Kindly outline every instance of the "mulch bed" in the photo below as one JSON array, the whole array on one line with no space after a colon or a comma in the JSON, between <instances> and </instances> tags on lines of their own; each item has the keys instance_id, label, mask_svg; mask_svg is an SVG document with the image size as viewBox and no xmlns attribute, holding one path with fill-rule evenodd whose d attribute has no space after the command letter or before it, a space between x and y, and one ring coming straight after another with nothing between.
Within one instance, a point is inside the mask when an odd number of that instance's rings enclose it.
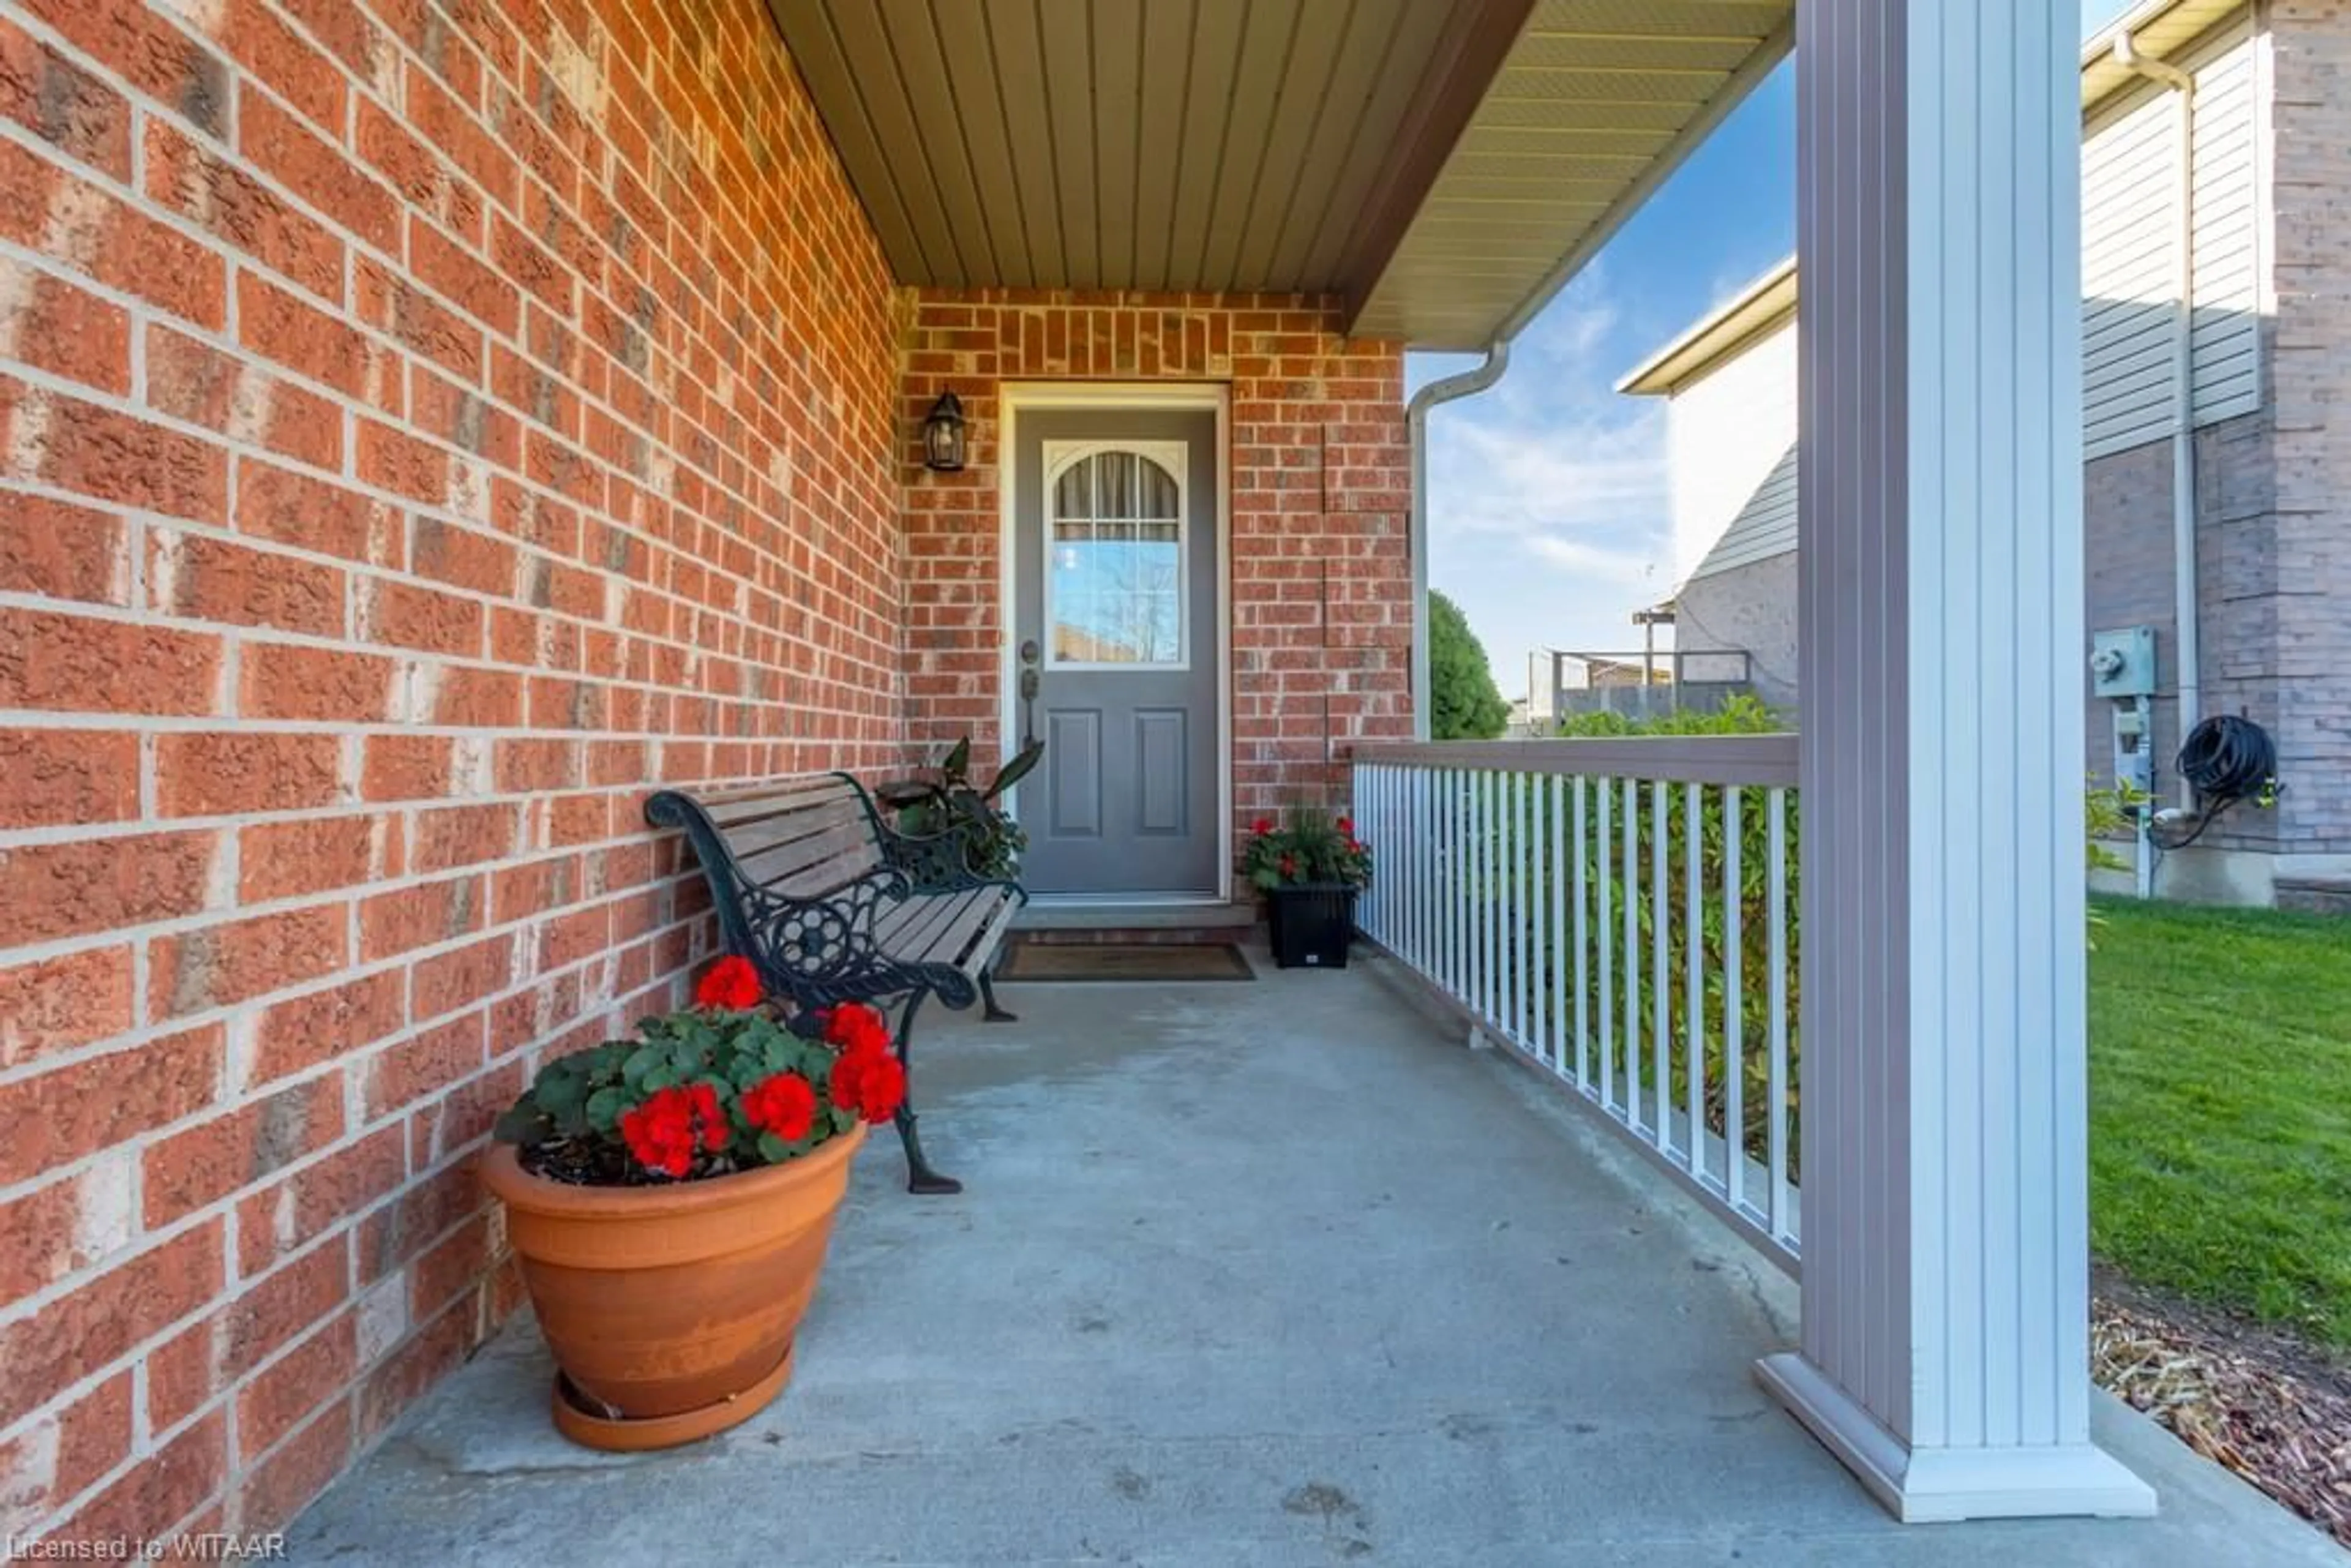
<instances>
[{"instance_id":1,"label":"mulch bed","mask_svg":"<svg viewBox=\"0 0 2351 1568\"><path fill-rule=\"evenodd\" d=\"M2095 1381L2164 1425L2195 1451L2230 1469L2351 1548L2351 1368L2315 1347L2277 1332L2244 1323L2147 1291L2101 1270L2094 1295L2091 1356Z\"/></svg>"}]
</instances>

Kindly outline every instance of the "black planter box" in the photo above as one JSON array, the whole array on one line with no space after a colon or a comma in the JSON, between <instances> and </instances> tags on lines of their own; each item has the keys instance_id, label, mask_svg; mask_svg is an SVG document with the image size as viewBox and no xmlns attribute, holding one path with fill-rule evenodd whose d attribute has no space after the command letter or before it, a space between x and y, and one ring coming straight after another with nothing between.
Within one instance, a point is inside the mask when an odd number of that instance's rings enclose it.
<instances>
[{"instance_id":1,"label":"black planter box","mask_svg":"<svg viewBox=\"0 0 2351 1568\"><path fill-rule=\"evenodd\" d=\"M1341 884L1309 884L1277 888L1268 892L1270 936L1277 965L1283 968L1308 967L1343 967L1347 966L1356 889Z\"/></svg>"}]
</instances>

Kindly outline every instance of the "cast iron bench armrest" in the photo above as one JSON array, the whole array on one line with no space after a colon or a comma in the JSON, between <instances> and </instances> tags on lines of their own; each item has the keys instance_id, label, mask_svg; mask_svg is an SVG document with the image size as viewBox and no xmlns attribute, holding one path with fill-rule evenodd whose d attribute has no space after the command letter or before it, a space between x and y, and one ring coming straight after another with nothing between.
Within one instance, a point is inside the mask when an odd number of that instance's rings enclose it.
<instances>
[{"instance_id":1,"label":"cast iron bench armrest","mask_svg":"<svg viewBox=\"0 0 2351 1568\"><path fill-rule=\"evenodd\" d=\"M912 839L891 831L872 798L846 774L792 779L704 801L674 789L657 792L645 804L645 818L653 827L683 830L703 869L726 949L752 962L768 991L806 1009L858 1002L899 1011L893 1032L900 1060L905 1062L914 1013L927 996L959 1009L984 1000L990 1019L1009 1019L996 1004L988 971L1013 914L1028 898L1019 883L973 875L960 831ZM957 1185L932 1171L922 1157L911 1098L897 1117L915 1191L953 1191Z\"/></svg>"}]
</instances>

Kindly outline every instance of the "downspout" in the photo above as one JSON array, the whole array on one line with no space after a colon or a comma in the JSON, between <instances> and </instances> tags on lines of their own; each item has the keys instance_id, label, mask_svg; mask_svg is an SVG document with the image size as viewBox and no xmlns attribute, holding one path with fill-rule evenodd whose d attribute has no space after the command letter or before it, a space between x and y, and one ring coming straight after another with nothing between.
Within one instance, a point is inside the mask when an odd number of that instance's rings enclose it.
<instances>
[{"instance_id":1,"label":"downspout","mask_svg":"<svg viewBox=\"0 0 2351 1568\"><path fill-rule=\"evenodd\" d=\"M1510 346L1507 337L1489 345L1484 363L1471 370L1433 382L1420 389L1408 404L1410 455L1410 541L1413 616L1411 685L1415 740L1430 739L1429 574L1426 429L1427 414L1436 406L1481 392L1494 384L1508 368Z\"/></svg>"},{"instance_id":2,"label":"downspout","mask_svg":"<svg viewBox=\"0 0 2351 1568\"><path fill-rule=\"evenodd\" d=\"M2193 353L2196 83L2189 72L2141 55L2131 34L2124 32L2114 40L2113 57L2118 66L2176 94L2177 183L2176 293L2172 339L2172 470L2178 733L2183 739L2200 720L2200 657L2199 569L2196 533L2196 482ZM2182 805L2194 809L2193 787L2183 778L2177 781Z\"/></svg>"}]
</instances>

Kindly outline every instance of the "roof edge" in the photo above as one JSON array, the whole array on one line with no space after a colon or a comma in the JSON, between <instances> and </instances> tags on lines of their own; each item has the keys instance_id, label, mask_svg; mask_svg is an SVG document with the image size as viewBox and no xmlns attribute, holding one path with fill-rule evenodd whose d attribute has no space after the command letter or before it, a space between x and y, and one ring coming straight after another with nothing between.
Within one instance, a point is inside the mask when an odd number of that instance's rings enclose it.
<instances>
[{"instance_id":1,"label":"roof edge","mask_svg":"<svg viewBox=\"0 0 2351 1568\"><path fill-rule=\"evenodd\" d=\"M1647 396L1669 395L1696 381L1766 334L1794 319L1798 299L1797 260L1792 254L1627 374L1614 388L1619 393Z\"/></svg>"},{"instance_id":2,"label":"roof edge","mask_svg":"<svg viewBox=\"0 0 2351 1568\"><path fill-rule=\"evenodd\" d=\"M1348 330L1352 333L1374 290L1393 263L1408 232L1536 14L1536 0L1476 0L1473 11L1447 31L1438 56L1417 86L1376 182L1374 196L1365 205L1347 237L1346 251L1354 257L1342 284Z\"/></svg>"},{"instance_id":3,"label":"roof edge","mask_svg":"<svg viewBox=\"0 0 2351 1568\"><path fill-rule=\"evenodd\" d=\"M2143 0L2085 42L2082 59L2083 100L2085 115L2140 83L2142 78L2116 61L2113 52L2116 40L2130 36L2148 59L2162 61L2188 52L2217 26L2239 13L2252 9L2253 0Z\"/></svg>"},{"instance_id":4,"label":"roof edge","mask_svg":"<svg viewBox=\"0 0 2351 1568\"><path fill-rule=\"evenodd\" d=\"M1715 97L1679 131L1578 242L1499 324L1499 338L1516 338L1688 159L1794 50L1796 21L1792 10L1729 76Z\"/></svg>"},{"instance_id":5,"label":"roof edge","mask_svg":"<svg viewBox=\"0 0 2351 1568\"><path fill-rule=\"evenodd\" d=\"M1761 37L1755 49L1729 72L1719 88L1615 196L1600 214L1479 340L1408 337L1402 340L1408 350L1441 353L1474 353L1515 338L1547 306L1706 140L1794 49L1795 24L1792 11ZM1353 334L1396 256L1394 250L1383 257L1377 272L1349 296L1348 331ZM1424 204L1442 176L1442 166L1417 200ZM1535 8L1531 6L1520 34L1534 23ZM1510 65L1507 54L1494 77Z\"/></svg>"}]
</instances>

